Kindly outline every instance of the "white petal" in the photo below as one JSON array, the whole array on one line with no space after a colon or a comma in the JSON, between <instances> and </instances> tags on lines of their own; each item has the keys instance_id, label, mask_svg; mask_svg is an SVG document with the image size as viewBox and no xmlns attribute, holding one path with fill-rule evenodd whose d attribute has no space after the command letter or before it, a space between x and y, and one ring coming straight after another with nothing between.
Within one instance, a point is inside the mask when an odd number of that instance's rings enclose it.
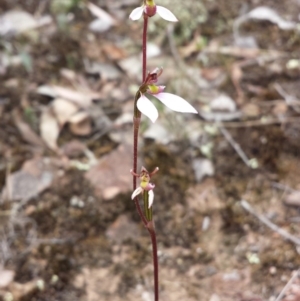
<instances>
[{"instance_id":1,"label":"white petal","mask_svg":"<svg viewBox=\"0 0 300 301\"><path fill-rule=\"evenodd\" d=\"M138 7L134 9L131 13L129 17L132 20L136 20L140 19L142 15L144 10L144 6L140 6L142 7Z\"/></svg>"},{"instance_id":2,"label":"white petal","mask_svg":"<svg viewBox=\"0 0 300 301\"><path fill-rule=\"evenodd\" d=\"M164 7L160 6L156 6L156 12L164 19L168 21L175 22L179 21L178 20L172 12Z\"/></svg>"},{"instance_id":3,"label":"white petal","mask_svg":"<svg viewBox=\"0 0 300 301\"><path fill-rule=\"evenodd\" d=\"M193 113L198 114L198 113L195 108L182 98L176 95L168 93L160 93L158 94L154 94L153 96L160 100L163 104L172 110L177 112L188 113Z\"/></svg>"},{"instance_id":4,"label":"white petal","mask_svg":"<svg viewBox=\"0 0 300 301\"><path fill-rule=\"evenodd\" d=\"M144 190L140 187L138 187L132 194L131 198L132 200Z\"/></svg>"},{"instance_id":5,"label":"white petal","mask_svg":"<svg viewBox=\"0 0 300 301\"><path fill-rule=\"evenodd\" d=\"M148 203L148 207L149 209L152 205L154 200L154 194L153 190L150 190L148 193L149 198L148 199L149 205Z\"/></svg>"},{"instance_id":6,"label":"white petal","mask_svg":"<svg viewBox=\"0 0 300 301\"><path fill-rule=\"evenodd\" d=\"M158 112L156 108L153 104L148 98L143 95L138 99L137 103L137 107L139 110L141 112L149 118L153 123L157 120L158 116Z\"/></svg>"}]
</instances>

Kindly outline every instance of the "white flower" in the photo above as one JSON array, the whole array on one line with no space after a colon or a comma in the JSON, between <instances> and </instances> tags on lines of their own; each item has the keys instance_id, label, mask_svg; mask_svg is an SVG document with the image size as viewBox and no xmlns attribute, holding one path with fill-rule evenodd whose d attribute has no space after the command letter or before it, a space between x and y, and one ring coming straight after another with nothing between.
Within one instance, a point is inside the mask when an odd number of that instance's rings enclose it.
<instances>
[{"instance_id":1,"label":"white flower","mask_svg":"<svg viewBox=\"0 0 300 301\"><path fill-rule=\"evenodd\" d=\"M176 95L169 93L162 92L155 94L150 94L155 97L170 109L177 112L186 113L191 113L198 114L198 113L195 108L182 98ZM157 120L158 116L158 111L151 101L143 94L140 97L137 102L137 106L140 112L147 116L153 123Z\"/></svg>"},{"instance_id":2,"label":"white flower","mask_svg":"<svg viewBox=\"0 0 300 301\"><path fill-rule=\"evenodd\" d=\"M150 180L151 176L157 173L159 169L157 166L150 174L145 167L143 167L141 168L141 172L142 173L138 174L132 171L131 169L130 172L134 177L139 177L141 181L140 186L137 188L135 190L132 194L131 198L132 200L135 199L136 196L146 191L148 192L148 207L149 209L152 205L154 200L154 194L153 189L155 188L155 184L151 183Z\"/></svg>"},{"instance_id":3,"label":"white flower","mask_svg":"<svg viewBox=\"0 0 300 301\"><path fill-rule=\"evenodd\" d=\"M149 209L152 205L154 200L154 194L153 190L154 186L152 189L149 190L141 188L143 187L138 187L132 194L131 198L132 200L138 195L144 192L144 190L148 191L148 207Z\"/></svg>"},{"instance_id":4,"label":"white flower","mask_svg":"<svg viewBox=\"0 0 300 301\"><path fill-rule=\"evenodd\" d=\"M178 20L172 12L166 8L161 6L156 6L156 10L155 12L159 14L161 18L171 22L177 22ZM143 6L135 8L131 13L129 17L132 20L137 20L141 18L144 12L147 13L147 7L148 6L144 5Z\"/></svg>"}]
</instances>

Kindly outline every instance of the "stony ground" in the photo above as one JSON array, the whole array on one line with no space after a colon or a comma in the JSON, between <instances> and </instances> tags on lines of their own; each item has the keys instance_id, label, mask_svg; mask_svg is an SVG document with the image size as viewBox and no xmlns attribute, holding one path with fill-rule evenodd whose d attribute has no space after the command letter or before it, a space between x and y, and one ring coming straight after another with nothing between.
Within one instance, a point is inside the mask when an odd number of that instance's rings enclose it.
<instances>
[{"instance_id":1,"label":"stony ground","mask_svg":"<svg viewBox=\"0 0 300 301\"><path fill-rule=\"evenodd\" d=\"M159 3L173 10L181 22L172 27L157 18L149 26L149 67L165 66L161 80L168 90L188 99L199 111L199 116L180 115L166 110L158 104L160 116L155 126L143 119L140 143L140 163L150 169L159 166L161 171L152 180L156 184L154 210L158 239L161 300L176 301L223 301L300 300L300 279L296 272L300 264L300 206L300 183L299 153L300 147L299 62L299 20L300 6L298 1L285 2L262 0L241 2L237 1L164 1ZM132 179L129 172L132 162L132 117L133 97L140 80L141 22L131 22L127 16L140 1L91 1L101 9L101 19L97 19L94 7L86 1L71 1L3 0L0 4L0 187L1 191L0 234L0 299L6 301L84 301L153 300L153 287L150 240L130 200ZM290 279L289 287L281 291Z\"/></svg>"}]
</instances>

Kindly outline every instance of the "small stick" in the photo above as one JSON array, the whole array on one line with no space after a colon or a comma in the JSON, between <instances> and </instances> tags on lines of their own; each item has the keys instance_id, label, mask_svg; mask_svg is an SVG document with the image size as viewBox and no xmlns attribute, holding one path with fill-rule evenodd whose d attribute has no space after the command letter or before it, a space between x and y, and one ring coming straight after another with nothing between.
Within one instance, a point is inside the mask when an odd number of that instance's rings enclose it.
<instances>
[{"instance_id":1,"label":"small stick","mask_svg":"<svg viewBox=\"0 0 300 301\"><path fill-rule=\"evenodd\" d=\"M218 123L218 127L223 135L236 152L242 160L246 165L246 166L250 167L249 162L250 161L247 156L242 149L238 143L234 141L234 140L230 134L224 127L221 123Z\"/></svg>"},{"instance_id":2,"label":"small stick","mask_svg":"<svg viewBox=\"0 0 300 301\"><path fill-rule=\"evenodd\" d=\"M300 110L298 106L300 105L300 101L294 96L290 95L285 91L284 90L278 83L275 83L274 86L276 90L285 100L287 105L292 107L295 111L299 113L300 111Z\"/></svg>"},{"instance_id":3,"label":"small stick","mask_svg":"<svg viewBox=\"0 0 300 301\"><path fill-rule=\"evenodd\" d=\"M294 281L299 275L299 273L300 269L298 269L292 276L285 286L284 287L278 296L275 301L280 301L285 294L288 289L292 284Z\"/></svg>"},{"instance_id":4,"label":"small stick","mask_svg":"<svg viewBox=\"0 0 300 301\"><path fill-rule=\"evenodd\" d=\"M291 192L299 192L299 190L297 190L293 189L288 186L284 184L275 182L271 182L272 186L275 188L286 191Z\"/></svg>"},{"instance_id":5,"label":"small stick","mask_svg":"<svg viewBox=\"0 0 300 301\"><path fill-rule=\"evenodd\" d=\"M289 233L283 229L279 227L264 216L260 214L258 214L246 200L241 200L240 203L243 208L247 211L252 214L268 227L279 234L286 239L292 242L297 245L300 245L300 239Z\"/></svg>"},{"instance_id":6,"label":"small stick","mask_svg":"<svg viewBox=\"0 0 300 301\"><path fill-rule=\"evenodd\" d=\"M224 126L227 128L237 128L252 127L265 126L279 124L298 123L300 123L300 119L298 115L297 117L283 117L279 119L280 118L269 118L264 120L262 119L256 120L252 120L237 122L228 122L224 123Z\"/></svg>"}]
</instances>

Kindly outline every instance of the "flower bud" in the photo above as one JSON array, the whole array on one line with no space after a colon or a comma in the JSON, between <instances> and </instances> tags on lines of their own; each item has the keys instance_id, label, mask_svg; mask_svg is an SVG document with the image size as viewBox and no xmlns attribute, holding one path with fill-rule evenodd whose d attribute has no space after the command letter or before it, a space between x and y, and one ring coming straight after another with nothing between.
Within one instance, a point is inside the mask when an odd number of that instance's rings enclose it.
<instances>
[{"instance_id":1,"label":"flower bud","mask_svg":"<svg viewBox=\"0 0 300 301\"><path fill-rule=\"evenodd\" d=\"M153 0L146 0L145 2L145 6L144 13L149 17L151 17L155 15L156 13L156 6Z\"/></svg>"}]
</instances>

